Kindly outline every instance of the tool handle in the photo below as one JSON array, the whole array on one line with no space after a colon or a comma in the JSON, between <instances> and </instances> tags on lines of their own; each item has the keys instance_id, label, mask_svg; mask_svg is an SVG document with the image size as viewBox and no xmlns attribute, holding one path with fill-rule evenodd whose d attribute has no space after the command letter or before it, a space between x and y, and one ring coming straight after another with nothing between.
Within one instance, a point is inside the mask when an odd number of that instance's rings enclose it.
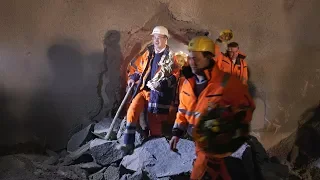
<instances>
[{"instance_id":1,"label":"tool handle","mask_svg":"<svg viewBox=\"0 0 320 180\"><path fill-rule=\"evenodd\" d=\"M107 133L107 134L104 139L109 140L111 133L113 130L116 120L118 117L125 103L128 98L133 87L133 85L129 87L128 91L127 91L125 96L120 105L117 111L115 116L114 117L112 122Z\"/></svg>"}]
</instances>

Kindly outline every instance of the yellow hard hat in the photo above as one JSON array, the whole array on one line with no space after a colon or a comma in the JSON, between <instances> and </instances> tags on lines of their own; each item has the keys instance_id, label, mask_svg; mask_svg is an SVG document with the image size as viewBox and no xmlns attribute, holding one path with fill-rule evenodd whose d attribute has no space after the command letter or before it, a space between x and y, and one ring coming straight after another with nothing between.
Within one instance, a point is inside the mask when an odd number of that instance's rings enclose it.
<instances>
[{"instance_id":1,"label":"yellow hard hat","mask_svg":"<svg viewBox=\"0 0 320 180\"><path fill-rule=\"evenodd\" d=\"M226 42L231 41L233 39L234 35L232 31L233 30L227 29L225 31L224 29L221 33L220 31L220 36L223 37L223 40L221 41Z\"/></svg>"},{"instance_id":2,"label":"yellow hard hat","mask_svg":"<svg viewBox=\"0 0 320 180\"><path fill-rule=\"evenodd\" d=\"M175 55L176 60L180 67L184 66L186 64L188 56L187 54L181 51L180 52L176 52Z\"/></svg>"},{"instance_id":3,"label":"yellow hard hat","mask_svg":"<svg viewBox=\"0 0 320 180\"><path fill-rule=\"evenodd\" d=\"M194 38L189 42L188 49L190 51L199 51L203 52L207 51L212 53L213 54L215 53L214 48L215 50L215 45L214 43L209 37L205 36L198 36Z\"/></svg>"}]
</instances>

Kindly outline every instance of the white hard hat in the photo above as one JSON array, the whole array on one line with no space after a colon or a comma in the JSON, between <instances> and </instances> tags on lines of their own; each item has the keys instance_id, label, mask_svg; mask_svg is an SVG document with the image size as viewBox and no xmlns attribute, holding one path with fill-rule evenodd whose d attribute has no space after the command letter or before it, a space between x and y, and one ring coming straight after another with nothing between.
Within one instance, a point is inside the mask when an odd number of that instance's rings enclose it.
<instances>
[{"instance_id":1,"label":"white hard hat","mask_svg":"<svg viewBox=\"0 0 320 180\"><path fill-rule=\"evenodd\" d=\"M169 39L169 34L167 28L166 28L163 26L156 26L153 30L151 34L151 35L158 34L164 35L168 37Z\"/></svg>"}]
</instances>

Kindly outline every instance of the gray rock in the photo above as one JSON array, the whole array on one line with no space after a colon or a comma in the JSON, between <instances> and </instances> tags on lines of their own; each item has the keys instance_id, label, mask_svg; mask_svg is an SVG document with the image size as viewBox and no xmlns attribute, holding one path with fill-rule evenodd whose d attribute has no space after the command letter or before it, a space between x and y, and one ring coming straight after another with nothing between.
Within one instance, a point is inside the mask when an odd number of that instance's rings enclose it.
<instances>
[{"instance_id":1,"label":"gray rock","mask_svg":"<svg viewBox=\"0 0 320 180\"><path fill-rule=\"evenodd\" d=\"M268 162L270 163L266 163L262 164L261 169L263 177L266 180L277 180L286 179L289 175L289 170L287 166L280 164L272 163Z\"/></svg>"},{"instance_id":2,"label":"gray rock","mask_svg":"<svg viewBox=\"0 0 320 180\"><path fill-rule=\"evenodd\" d=\"M224 160L226 164L229 173L232 179L239 179L254 180L255 178L254 167L251 148L246 144L242 146L237 150L237 151L230 156L225 158Z\"/></svg>"},{"instance_id":3,"label":"gray rock","mask_svg":"<svg viewBox=\"0 0 320 180\"><path fill-rule=\"evenodd\" d=\"M90 180L105 180L104 177L104 172L105 172L107 168L105 167L103 168L99 171L93 174L88 177L89 179Z\"/></svg>"},{"instance_id":4,"label":"gray rock","mask_svg":"<svg viewBox=\"0 0 320 180\"><path fill-rule=\"evenodd\" d=\"M47 149L46 152L50 157L44 161L44 164L50 165L54 165L58 163L59 161L59 154L58 154L55 152L51 150Z\"/></svg>"},{"instance_id":5,"label":"gray rock","mask_svg":"<svg viewBox=\"0 0 320 180\"><path fill-rule=\"evenodd\" d=\"M67 151L70 152L76 151L79 148L84 144L93 139L94 139L94 135L90 132L94 130L94 124L90 124L85 128L76 133L72 136L68 142L67 147Z\"/></svg>"},{"instance_id":6,"label":"gray rock","mask_svg":"<svg viewBox=\"0 0 320 180\"><path fill-rule=\"evenodd\" d=\"M104 173L104 176L105 180L119 180L120 178L120 174L119 167L109 166Z\"/></svg>"},{"instance_id":7,"label":"gray rock","mask_svg":"<svg viewBox=\"0 0 320 180\"><path fill-rule=\"evenodd\" d=\"M63 157L63 163L62 161L61 165L70 165L74 161L79 158L83 155L87 153L89 151L90 147L91 141L87 143L76 150L67 155L64 159Z\"/></svg>"},{"instance_id":8,"label":"gray rock","mask_svg":"<svg viewBox=\"0 0 320 180\"><path fill-rule=\"evenodd\" d=\"M153 156L153 155L144 148L142 147L138 147L140 148L135 149L132 155L128 155L124 157L121 163L125 168L134 171L138 171L143 169L148 166L154 166L156 162L156 160Z\"/></svg>"},{"instance_id":9,"label":"gray rock","mask_svg":"<svg viewBox=\"0 0 320 180\"><path fill-rule=\"evenodd\" d=\"M59 161L59 157L57 156L52 156L50 157L43 162L45 164L50 165L54 165L58 163Z\"/></svg>"},{"instance_id":10,"label":"gray rock","mask_svg":"<svg viewBox=\"0 0 320 180\"><path fill-rule=\"evenodd\" d=\"M169 144L165 138L159 138L148 141L140 147L135 149L132 155L125 156L121 163L124 167L130 170L137 171L141 171L143 170L149 173L154 174L157 178L176 175L186 172L190 172L192 169L192 164L195 157L195 147L193 142L188 140L182 139L178 142L177 149L180 151L176 153L170 150ZM179 166L176 166L178 162Z\"/></svg>"},{"instance_id":11,"label":"gray rock","mask_svg":"<svg viewBox=\"0 0 320 180\"><path fill-rule=\"evenodd\" d=\"M230 155L230 156L234 158L241 159L243 158L243 155L246 150L249 146L247 143L245 143L241 146L240 147L237 151L236 151Z\"/></svg>"},{"instance_id":12,"label":"gray rock","mask_svg":"<svg viewBox=\"0 0 320 180\"><path fill-rule=\"evenodd\" d=\"M113 120L112 118L104 118L103 120L96 124L95 124L93 132L94 134L102 136L105 136L109 130L109 128ZM121 119L116 119L116 122L113 129L114 132L118 132L118 131L120 127L120 125L122 121Z\"/></svg>"},{"instance_id":13,"label":"gray rock","mask_svg":"<svg viewBox=\"0 0 320 180\"><path fill-rule=\"evenodd\" d=\"M60 158L63 158L67 156L68 154L69 153L65 150L62 150L59 155Z\"/></svg>"},{"instance_id":14,"label":"gray rock","mask_svg":"<svg viewBox=\"0 0 320 180\"><path fill-rule=\"evenodd\" d=\"M123 175L120 180L143 180L143 175L142 171L138 171L133 174L132 175L128 174Z\"/></svg>"},{"instance_id":15,"label":"gray rock","mask_svg":"<svg viewBox=\"0 0 320 180\"><path fill-rule=\"evenodd\" d=\"M317 159L313 164L315 167L320 169L320 159Z\"/></svg>"},{"instance_id":16,"label":"gray rock","mask_svg":"<svg viewBox=\"0 0 320 180\"><path fill-rule=\"evenodd\" d=\"M123 153L120 149L117 148L119 144L118 145L117 141L109 141L98 139L94 139L90 144L90 153L96 161L98 164L103 165L103 166L108 165L123 158L124 154Z\"/></svg>"},{"instance_id":17,"label":"gray rock","mask_svg":"<svg viewBox=\"0 0 320 180\"><path fill-rule=\"evenodd\" d=\"M130 180L142 180L143 179L143 175L142 171L138 171L136 172L130 176Z\"/></svg>"},{"instance_id":18,"label":"gray rock","mask_svg":"<svg viewBox=\"0 0 320 180\"><path fill-rule=\"evenodd\" d=\"M49 149L46 149L46 153L50 156L59 156L59 154Z\"/></svg>"},{"instance_id":19,"label":"gray rock","mask_svg":"<svg viewBox=\"0 0 320 180\"><path fill-rule=\"evenodd\" d=\"M81 179L85 179L87 178L87 174L85 170L82 169L75 166L68 167L62 166L58 168L57 174L65 178L66 179L77 180Z\"/></svg>"},{"instance_id":20,"label":"gray rock","mask_svg":"<svg viewBox=\"0 0 320 180\"><path fill-rule=\"evenodd\" d=\"M101 166L95 162L90 162L86 163L83 163L75 165L79 167L80 167L80 168L88 170L89 169L96 169L101 168Z\"/></svg>"},{"instance_id":21,"label":"gray rock","mask_svg":"<svg viewBox=\"0 0 320 180\"><path fill-rule=\"evenodd\" d=\"M122 176L120 180L129 180L131 176L131 174L126 174Z\"/></svg>"},{"instance_id":22,"label":"gray rock","mask_svg":"<svg viewBox=\"0 0 320 180\"><path fill-rule=\"evenodd\" d=\"M288 167L279 163L275 163L271 161L268 155L263 147L259 141L255 137L251 137L250 141L244 144L235 152L229 157L225 158L225 162L227 166L230 175L232 179L249 179L247 180L262 179L269 180L286 179L288 176Z\"/></svg>"},{"instance_id":23,"label":"gray rock","mask_svg":"<svg viewBox=\"0 0 320 180\"><path fill-rule=\"evenodd\" d=\"M169 177L163 177L161 178L156 179L158 180L171 180L171 178Z\"/></svg>"},{"instance_id":24,"label":"gray rock","mask_svg":"<svg viewBox=\"0 0 320 180\"><path fill-rule=\"evenodd\" d=\"M146 175L142 178L153 180L171 180L171 178L169 177L163 177L157 178L155 174L151 174L150 172L144 172L145 174Z\"/></svg>"}]
</instances>

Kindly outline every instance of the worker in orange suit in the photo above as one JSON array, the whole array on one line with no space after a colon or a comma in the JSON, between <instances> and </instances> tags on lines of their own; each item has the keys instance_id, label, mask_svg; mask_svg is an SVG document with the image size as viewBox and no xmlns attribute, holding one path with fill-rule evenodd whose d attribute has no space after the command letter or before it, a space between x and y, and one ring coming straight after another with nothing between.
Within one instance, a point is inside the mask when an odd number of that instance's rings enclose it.
<instances>
[{"instance_id":1,"label":"worker in orange suit","mask_svg":"<svg viewBox=\"0 0 320 180\"><path fill-rule=\"evenodd\" d=\"M248 78L248 68L246 60L245 61L246 56L244 53L240 52L239 48L239 44L235 42L232 42L227 45L227 49L226 53L222 53L220 50L220 46L223 41L225 41L225 37L223 36L218 36L220 37L216 39L215 48L215 58L214 58L217 63L219 68L223 71L235 75L241 80L243 84L247 84Z\"/></svg>"},{"instance_id":2,"label":"worker in orange suit","mask_svg":"<svg viewBox=\"0 0 320 180\"><path fill-rule=\"evenodd\" d=\"M172 107L171 105L170 111L168 117L168 124L173 125L175 120L176 114L178 109L179 101L179 96L183 82L184 82L185 78L181 72L183 72L185 68L189 66L187 60L187 54L181 51L174 54L176 55L174 56L175 60L176 61L180 71L176 86L175 91L174 101Z\"/></svg>"},{"instance_id":3,"label":"worker in orange suit","mask_svg":"<svg viewBox=\"0 0 320 180\"><path fill-rule=\"evenodd\" d=\"M168 30L162 26L157 26L153 29L152 36L153 44L149 46L147 50L142 55L138 57L137 69L134 73L130 73L128 83L127 81L129 87L137 83L137 91L128 109L126 119L127 117L126 129L124 133L124 144L121 148L126 153L131 153L134 148L136 126L137 126L140 115L147 106L148 114L148 124L150 132L150 136L162 136L162 120L166 120L174 95L174 90L179 72L174 61L173 54L170 50L167 41L169 37ZM158 73L162 70L160 64L167 64L172 64L170 67L171 71L166 71L162 73L162 76ZM159 81L154 80L155 77L162 77Z\"/></svg>"},{"instance_id":4,"label":"worker in orange suit","mask_svg":"<svg viewBox=\"0 0 320 180\"><path fill-rule=\"evenodd\" d=\"M214 42L209 38L205 36L199 36L194 38L190 41L188 46L189 54L188 60L190 65L189 71L183 71L186 78L182 86L180 94L179 108L176 117L175 123L172 130L173 136L170 142L170 146L171 150L175 151L180 138L187 132L192 136L195 141L197 158L195 160L190 179L195 180L210 179L214 180L218 179L229 180L231 179L224 162L223 158L227 157L237 150L247 139L249 131L250 123L255 106L253 101L248 92L248 87L241 82L237 77L228 73L221 71L213 59L214 55Z\"/></svg>"}]
</instances>

